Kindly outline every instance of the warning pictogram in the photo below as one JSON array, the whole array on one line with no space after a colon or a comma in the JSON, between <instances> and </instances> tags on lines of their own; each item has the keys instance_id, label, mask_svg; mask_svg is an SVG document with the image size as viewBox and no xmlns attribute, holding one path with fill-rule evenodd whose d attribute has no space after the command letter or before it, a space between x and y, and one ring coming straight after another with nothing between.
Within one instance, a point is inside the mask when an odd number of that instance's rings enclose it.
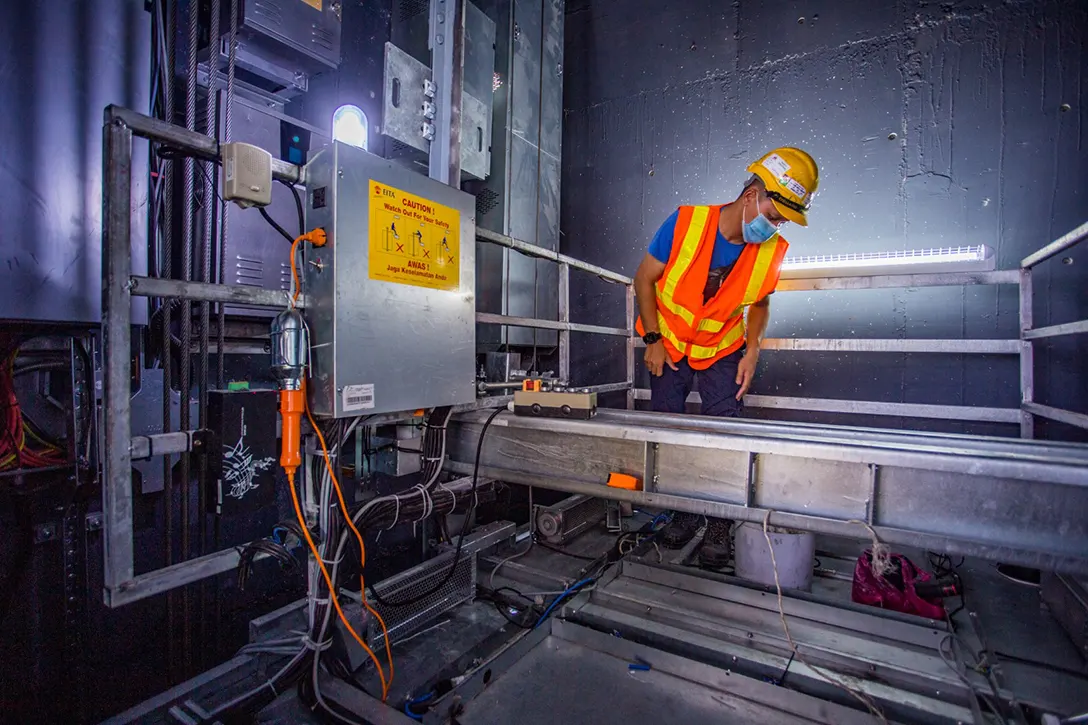
<instances>
[{"instance_id":1,"label":"warning pictogram","mask_svg":"<svg viewBox=\"0 0 1088 725\"><path fill-rule=\"evenodd\" d=\"M459 289L459 249L460 215L459 211L372 180L370 186L372 192L369 205L370 228L369 277L378 280L445 290Z\"/></svg>"}]
</instances>

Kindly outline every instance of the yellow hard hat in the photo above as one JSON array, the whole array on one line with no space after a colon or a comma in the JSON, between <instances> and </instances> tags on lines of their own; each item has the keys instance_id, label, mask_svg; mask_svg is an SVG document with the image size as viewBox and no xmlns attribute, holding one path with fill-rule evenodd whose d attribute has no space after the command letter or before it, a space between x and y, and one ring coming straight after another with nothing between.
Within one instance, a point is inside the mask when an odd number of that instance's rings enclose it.
<instances>
[{"instance_id":1,"label":"yellow hard hat","mask_svg":"<svg viewBox=\"0 0 1088 725\"><path fill-rule=\"evenodd\" d=\"M812 157L804 151L793 147L780 147L769 152L746 168L763 181L768 195L781 215L788 220L801 226L807 226L806 213L810 206L812 198L818 188L819 174L816 163Z\"/></svg>"}]
</instances>

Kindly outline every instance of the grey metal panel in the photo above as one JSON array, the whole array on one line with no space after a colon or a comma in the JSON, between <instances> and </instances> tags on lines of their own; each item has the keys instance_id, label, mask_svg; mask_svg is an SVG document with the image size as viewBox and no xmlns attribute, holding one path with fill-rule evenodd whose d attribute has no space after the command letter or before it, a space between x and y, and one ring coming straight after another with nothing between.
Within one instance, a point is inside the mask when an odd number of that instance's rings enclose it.
<instances>
[{"instance_id":1,"label":"grey metal panel","mask_svg":"<svg viewBox=\"0 0 1088 725\"><path fill-rule=\"evenodd\" d=\"M683 446L668 446L658 450L656 467L658 478L655 490L680 495L696 495L715 500L742 504L745 500L748 454L741 452L734 452L724 455L703 449Z\"/></svg>"},{"instance_id":2,"label":"grey metal panel","mask_svg":"<svg viewBox=\"0 0 1088 725\"><path fill-rule=\"evenodd\" d=\"M462 111L461 164L463 173L477 179L485 179L490 172L491 110L489 106L466 91L462 95Z\"/></svg>"},{"instance_id":3,"label":"grey metal panel","mask_svg":"<svg viewBox=\"0 0 1088 725\"><path fill-rule=\"evenodd\" d=\"M224 272L223 279L225 284L250 286L273 290L288 290L290 286L289 244L275 232L255 209L244 209L234 204L226 204L229 233L225 239L223 265ZM232 140L252 144L269 151L277 157L281 141L281 120L236 99L233 105ZM272 184L272 202L265 211L291 233L298 233L297 210L290 190L281 184ZM232 314L268 314L232 307L227 310Z\"/></svg>"},{"instance_id":4,"label":"grey metal panel","mask_svg":"<svg viewBox=\"0 0 1088 725\"><path fill-rule=\"evenodd\" d=\"M1088 554L1083 542L1088 535L1088 516L1072 514L1083 509L1085 486L1026 486L1012 479L981 477L967 480L941 472L889 466L880 470L876 501L879 524L929 533L955 531L960 537L999 546L1015 540L1017 548L1052 551L1082 557Z\"/></svg>"},{"instance_id":5,"label":"grey metal panel","mask_svg":"<svg viewBox=\"0 0 1088 725\"><path fill-rule=\"evenodd\" d=\"M557 159L561 156L563 104L563 80L564 0L542 0L542 24L540 75L540 130L539 145L542 152Z\"/></svg>"},{"instance_id":6,"label":"grey metal panel","mask_svg":"<svg viewBox=\"0 0 1088 725\"><path fill-rule=\"evenodd\" d=\"M421 125L423 121L422 105L428 100L424 94L424 81L431 78L430 68L388 41L385 45L385 67L383 91L383 118L382 133L394 139L426 153L431 145L421 134Z\"/></svg>"},{"instance_id":7,"label":"grey metal panel","mask_svg":"<svg viewBox=\"0 0 1088 725\"><path fill-rule=\"evenodd\" d=\"M496 24L481 10L471 2L464 2L465 40L463 82L464 92L469 94L485 102L490 101L493 90L495 63Z\"/></svg>"},{"instance_id":8,"label":"grey metal panel","mask_svg":"<svg viewBox=\"0 0 1088 725\"><path fill-rule=\"evenodd\" d=\"M535 146L539 144L540 112L540 83L542 16L541 0L513 0L512 67L510 80L511 92L511 132Z\"/></svg>"},{"instance_id":9,"label":"grey metal panel","mask_svg":"<svg viewBox=\"0 0 1088 725\"><path fill-rule=\"evenodd\" d=\"M535 431L492 425L488 432L481 463L529 472L539 472L555 476L588 482L604 484L612 471L641 475L636 466L641 463L642 446L635 442L619 442L615 445L601 446L600 442L589 438L542 435ZM449 434L450 457L455 460L472 460L475 453L478 427L474 430L466 425L452 425Z\"/></svg>"},{"instance_id":10,"label":"grey metal panel","mask_svg":"<svg viewBox=\"0 0 1088 725\"><path fill-rule=\"evenodd\" d=\"M87 0L80 3L0 2L0 186L0 318L97 324L101 319L102 154L101 110L110 103L144 109L148 107L150 17L141 4L122 0ZM131 252L134 273L143 275L147 268L146 223L148 202L147 143L134 143L132 162ZM146 303L140 299L133 308L133 322L146 322Z\"/></svg>"},{"instance_id":11,"label":"grey metal panel","mask_svg":"<svg viewBox=\"0 0 1088 725\"><path fill-rule=\"evenodd\" d=\"M308 252L308 259L321 262L322 267L306 264L306 280L313 307L307 311L312 331L315 412L336 417L406 410L468 402L475 399L475 243L474 202L471 196L354 147L335 143L311 162L308 226L323 226L329 234L328 247ZM369 279L369 200L371 179L460 211L460 277L458 290L446 291ZM347 385L374 385L374 407L355 412L344 411L341 392ZM313 190L325 186L327 205L319 210L312 207Z\"/></svg>"},{"instance_id":12,"label":"grey metal panel","mask_svg":"<svg viewBox=\"0 0 1088 725\"><path fill-rule=\"evenodd\" d=\"M816 516L844 516L861 519L866 518L871 487L869 466L863 463L833 461L809 460L802 466L798 466L795 458L771 454L757 456L755 460L755 477L754 504L766 508Z\"/></svg>"},{"instance_id":13,"label":"grey metal panel","mask_svg":"<svg viewBox=\"0 0 1088 725\"><path fill-rule=\"evenodd\" d=\"M316 7L302 0L247 0L243 6L241 36L249 39L274 59L295 63L305 63L309 69L318 70L323 66L334 67L340 63L341 29L341 3L325 1L318 2Z\"/></svg>"}]
</instances>

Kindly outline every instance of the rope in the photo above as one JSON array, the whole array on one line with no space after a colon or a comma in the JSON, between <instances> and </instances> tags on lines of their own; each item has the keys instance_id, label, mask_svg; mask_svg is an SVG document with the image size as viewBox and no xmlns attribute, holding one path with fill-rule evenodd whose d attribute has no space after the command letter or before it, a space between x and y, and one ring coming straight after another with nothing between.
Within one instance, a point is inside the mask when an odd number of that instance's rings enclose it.
<instances>
[{"instance_id":1,"label":"rope","mask_svg":"<svg viewBox=\"0 0 1088 725\"><path fill-rule=\"evenodd\" d=\"M889 725L887 719L874 701L867 695L853 688L812 665L802 655L790 632L784 612L783 597L774 549L769 534L769 520L772 510L767 509L762 524L763 532L771 558L777 595L777 604L781 622L787 641L795 657L816 674L827 682L845 691L866 707L872 715L885 725ZM875 540L877 539L875 531L863 522L857 521L866 525ZM874 553L874 563L876 558Z\"/></svg>"}]
</instances>

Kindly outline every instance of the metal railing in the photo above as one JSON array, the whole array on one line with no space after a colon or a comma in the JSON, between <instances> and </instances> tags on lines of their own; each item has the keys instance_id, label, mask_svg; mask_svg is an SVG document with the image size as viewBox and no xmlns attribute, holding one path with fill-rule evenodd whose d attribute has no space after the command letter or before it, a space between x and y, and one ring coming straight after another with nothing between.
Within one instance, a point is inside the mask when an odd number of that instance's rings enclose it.
<instances>
[{"instance_id":1,"label":"metal railing","mask_svg":"<svg viewBox=\"0 0 1088 725\"><path fill-rule=\"evenodd\" d=\"M103 130L104 174L102 272L103 296L102 327L104 371L102 443L105 602L115 607L235 569L240 557L235 549L219 551L137 575L134 566L132 459L134 453L153 450L158 454L188 448L162 436L131 436L131 300L132 296L184 299L276 308L284 306L284 293L245 286L213 284L132 275L132 140L136 136L167 145L201 159L216 160L220 152L215 140L127 109L111 106L106 109ZM1088 428L1088 416L1038 404L1033 399L1033 340L1088 331L1088 320L1034 329L1031 314L1031 268L1082 240L1088 233L1087 223L1025 259L1020 270L1011 271L783 280L778 289L782 291L976 285L981 284L1020 284L1020 340L765 340L765 349L990 354L1020 354L1022 402L1020 410L759 396L748 396L748 405L789 409L1007 422L1019 419L1024 437L1032 437L1033 416L1042 416ZM628 408L649 391L634 390L635 354L642 341L634 335L635 302L633 279L557 252L478 228L477 241L499 245L559 264L559 320L546 320L477 313L478 322L559 330L559 377L570 380L570 332L585 332L626 338L626 381L591 387L599 393L626 391ZM574 268L625 286L626 325L613 327L575 323L570 320L570 270ZM274 160L273 176L286 181L305 182L301 168ZM466 410L504 404L513 396L491 396L456 408ZM405 415L393 413L372 418L374 423L401 418ZM297 306L306 307L307 299L302 295Z\"/></svg>"},{"instance_id":2,"label":"metal railing","mask_svg":"<svg viewBox=\"0 0 1088 725\"><path fill-rule=\"evenodd\" d=\"M1034 399L1034 362L1035 342L1042 339L1088 332L1088 319L1038 328L1034 327L1033 296L1033 269L1038 265L1073 247L1088 237L1088 221L1050 243L1022 260L1019 273L1020 368L1021 402L1020 422L1022 438L1034 438L1035 417L1039 416L1088 430L1088 415L1037 403Z\"/></svg>"}]
</instances>

